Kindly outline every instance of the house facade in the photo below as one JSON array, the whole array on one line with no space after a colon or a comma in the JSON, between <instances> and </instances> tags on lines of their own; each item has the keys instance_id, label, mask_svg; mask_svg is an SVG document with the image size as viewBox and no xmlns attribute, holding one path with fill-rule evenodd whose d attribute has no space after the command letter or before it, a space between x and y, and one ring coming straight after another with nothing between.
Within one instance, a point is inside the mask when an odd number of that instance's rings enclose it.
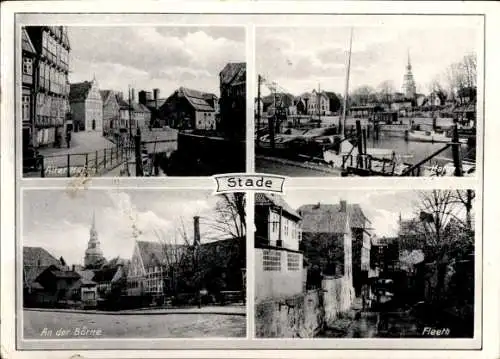
<instances>
[{"instance_id":1,"label":"house facade","mask_svg":"<svg viewBox=\"0 0 500 359\"><path fill-rule=\"evenodd\" d=\"M30 137L29 141L34 147L59 145L64 138L64 134L67 130L71 130L71 123L68 119L70 110L68 99L70 91L68 81L70 46L67 33L67 28L63 26L29 26L23 28L22 36L23 40L23 69L22 74L25 89L27 86L31 63L31 70L33 78L33 92L30 98L25 90L22 97L23 105L23 115L31 106L30 119L30 126L26 123L23 132L23 136ZM31 44L35 51L35 56L31 62L27 53L31 52Z\"/></svg>"},{"instance_id":2,"label":"house facade","mask_svg":"<svg viewBox=\"0 0 500 359\"><path fill-rule=\"evenodd\" d=\"M100 93L102 98L103 108L103 133L106 135L113 135L117 130L119 133L120 115L120 106L118 102L117 95L114 91L110 90L101 90Z\"/></svg>"},{"instance_id":3,"label":"house facade","mask_svg":"<svg viewBox=\"0 0 500 359\"><path fill-rule=\"evenodd\" d=\"M124 100L122 97L118 96L117 98L118 104L120 107L120 114L118 123L119 127L119 131L123 133L128 133L131 129L134 135L139 127L141 130L149 126L149 124L151 117L151 113L149 109L145 106L132 100L129 102Z\"/></svg>"},{"instance_id":4,"label":"house facade","mask_svg":"<svg viewBox=\"0 0 500 359\"><path fill-rule=\"evenodd\" d=\"M95 78L91 81L86 81L79 83L71 84L70 89L70 103L73 122L77 131L95 132L102 133L103 131L103 100L98 85L97 81Z\"/></svg>"},{"instance_id":5,"label":"house facade","mask_svg":"<svg viewBox=\"0 0 500 359\"><path fill-rule=\"evenodd\" d=\"M303 292L305 285L305 273L303 267L303 253L298 250L301 236L300 215L289 206L281 197L270 194L257 193L255 199L255 251L256 257L255 270L256 280L255 297L257 302L275 298L292 296Z\"/></svg>"},{"instance_id":6,"label":"house facade","mask_svg":"<svg viewBox=\"0 0 500 359\"><path fill-rule=\"evenodd\" d=\"M22 129L23 147L30 145L34 146L33 139L34 127L34 123L31 118L34 118L34 95L35 97L34 69L36 57L36 51L25 28L22 28L22 109Z\"/></svg>"},{"instance_id":7,"label":"house facade","mask_svg":"<svg viewBox=\"0 0 500 359\"><path fill-rule=\"evenodd\" d=\"M351 274L348 279L355 291L355 295L360 295L362 285L367 283L369 276L373 274L373 264L370 259L372 236L370 232L370 222L358 204L349 204L345 201L341 201L337 205L326 204L304 205L299 208L298 212L303 216L304 240L305 254L311 262L321 267L324 272L329 265L330 267L325 273L335 276L342 275L342 260L344 260L344 268L350 268L347 272ZM333 257L322 258L327 252L320 250L326 245L329 251L337 254L336 263L332 262ZM334 247L342 245L344 242L344 251ZM350 263L345 263L346 257L350 257ZM348 224L349 228L344 228Z\"/></svg>"},{"instance_id":8,"label":"house facade","mask_svg":"<svg viewBox=\"0 0 500 359\"><path fill-rule=\"evenodd\" d=\"M246 63L227 63L219 74L220 84L220 98L219 102L220 110L220 121L217 128L222 131L226 136L241 139L245 138L246 128Z\"/></svg>"},{"instance_id":9,"label":"house facade","mask_svg":"<svg viewBox=\"0 0 500 359\"><path fill-rule=\"evenodd\" d=\"M216 130L217 126L216 121L216 108L218 101L215 95L181 87L172 94L159 109L160 113L160 117L169 127L184 130Z\"/></svg>"}]
</instances>

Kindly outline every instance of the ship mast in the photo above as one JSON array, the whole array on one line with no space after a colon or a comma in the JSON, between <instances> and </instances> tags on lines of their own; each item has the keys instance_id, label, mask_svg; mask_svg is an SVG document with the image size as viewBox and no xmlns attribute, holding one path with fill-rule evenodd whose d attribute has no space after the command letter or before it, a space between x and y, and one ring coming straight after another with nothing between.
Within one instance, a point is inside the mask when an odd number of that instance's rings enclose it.
<instances>
[{"instance_id":1,"label":"ship mast","mask_svg":"<svg viewBox=\"0 0 500 359\"><path fill-rule=\"evenodd\" d=\"M347 111L348 95L349 87L350 69L351 63L352 41L353 34L353 30L351 27L350 38L349 49L347 65L346 76L345 90L344 95L343 105L342 118L341 129L340 133L344 139L345 137L346 117Z\"/></svg>"}]
</instances>

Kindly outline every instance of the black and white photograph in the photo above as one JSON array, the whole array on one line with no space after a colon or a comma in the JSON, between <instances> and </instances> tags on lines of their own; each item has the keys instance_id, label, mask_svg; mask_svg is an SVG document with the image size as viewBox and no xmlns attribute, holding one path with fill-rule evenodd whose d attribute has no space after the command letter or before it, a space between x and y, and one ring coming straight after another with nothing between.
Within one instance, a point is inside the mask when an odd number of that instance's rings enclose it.
<instances>
[{"instance_id":1,"label":"black and white photograph","mask_svg":"<svg viewBox=\"0 0 500 359\"><path fill-rule=\"evenodd\" d=\"M475 273L476 247L481 245L475 240L476 194L474 190L430 190L414 191L396 190L390 191L318 190L292 190L284 196L269 194L255 194L255 337L261 338L473 338L475 325Z\"/></svg>"},{"instance_id":2,"label":"black and white photograph","mask_svg":"<svg viewBox=\"0 0 500 359\"><path fill-rule=\"evenodd\" d=\"M213 196L209 191L197 190L88 190L77 195L59 189L41 190L23 190L22 247L22 272L19 276L19 283L22 277L22 312L18 315L24 338L42 341L51 339L188 338L246 338L246 233L245 194L237 193Z\"/></svg>"},{"instance_id":3,"label":"black and white photograph","mask_svg":"<svg viewBox=\"0 0 500 359\"><path fill-rule=\"evenodd\" d=\"M121 177L126 176L207 176L219 173L245 172L246 88L245 27L147 26L27 26L20 29L22 51L17 58L21 65L22 93L21 99L22 137L22 168L24 178L91 176Z\"/></svg>"},{"instance_id":4,"label":"black and white photograph","mask_svg":"<svg viewBox=\"0 0 500 359\"><path fill-rule=\"evenodd\" d=\"M256 27L256 64L255 135L256 171L298 177L333 176L476 176L476 159L477 127L482 125L477 109L478 54L481 17L467 16L443 17L446 25L436 26L441 17L419 17L429 21L412 20L405 24L404 15L397 26L386 24L376 16L366 16L367 20L375 25L333 26Z\"/></svg>"}]
</instances>

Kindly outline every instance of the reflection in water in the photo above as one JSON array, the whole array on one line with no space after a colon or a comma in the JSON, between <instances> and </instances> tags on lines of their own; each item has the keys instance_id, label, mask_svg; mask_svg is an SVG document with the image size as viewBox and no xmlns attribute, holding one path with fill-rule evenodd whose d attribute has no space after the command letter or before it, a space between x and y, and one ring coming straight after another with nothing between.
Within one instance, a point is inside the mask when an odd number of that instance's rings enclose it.
<instances>
[{"instance_id":1,"label":"reflection in water","mask_svg":"<svg viewBox=\"0 0 500 359\"><path fill-rule=\"evenodd\" d=\"M395 137L386 133L381 132L378 140L371 138L367 140L367 147L390 149L394 150L403 162L414 164L424 159L445 146L447 144L441 143L420 142L414 141L407 141L402 137ZM464 160L475 161L475 149L470 147L467 145L461 145L461 152ZM452 161L452 153L451 148L449 148L438 155L434 161L441 163L449 161Z\"/></svg>"}]
</instances>

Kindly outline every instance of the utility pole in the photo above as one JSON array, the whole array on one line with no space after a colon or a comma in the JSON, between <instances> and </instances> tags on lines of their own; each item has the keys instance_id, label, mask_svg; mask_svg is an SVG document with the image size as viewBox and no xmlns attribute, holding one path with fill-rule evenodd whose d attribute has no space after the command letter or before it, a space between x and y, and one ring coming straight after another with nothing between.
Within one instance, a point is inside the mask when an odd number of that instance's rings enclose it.
<instances>
[{"instance_id":1,"label":"utility pole","mask_svg":"<svg viewBox=\"0 0 500 359\"><path fill-rule=\"evenodd\" d=\"M275 129L276 109L276 97L274 83L271 88L273 99L274 113L275 111L274 115L268 118L269 130L270 146L273 151L275 148Z\"/></svg>"},{"instance_id":2,"label":"utility pole","mask_svg":"<svg viewBox=\"0 0 500 359\"><path fill-rule=\"evenodd\" d=\"M259 145L260 141L260 138L259 133L261 122L261 84L262 78L260 74L258 76L258 80L257 99L257 142Z\"/></svg>"}]
</instances>

